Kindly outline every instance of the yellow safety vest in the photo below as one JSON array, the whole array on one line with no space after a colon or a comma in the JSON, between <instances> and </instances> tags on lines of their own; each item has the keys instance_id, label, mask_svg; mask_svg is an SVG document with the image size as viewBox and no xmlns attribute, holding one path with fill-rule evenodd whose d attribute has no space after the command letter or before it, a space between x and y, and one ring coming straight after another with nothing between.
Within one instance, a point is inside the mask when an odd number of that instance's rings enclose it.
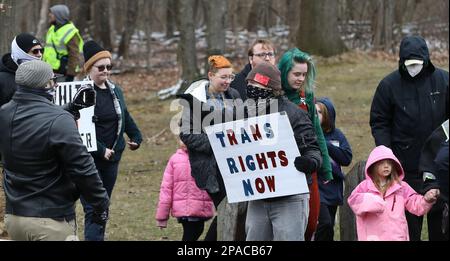
<instances>
[{"instance_id":1,"label":"yellow safety vest","mask_svg":"<svg viewBox=\"0 0 450 261\"><path fill-rule=\"evenodd\" d=\"M78 29L70 22L55 31L55 27L53 24L48 31L46 37L46 44L44 50L43 60L51 65L51 66L55 71L59 70L61 65L60 61L62 56L68 56L68 52L67 45L70 40L76 35L79 39L79 47L78 45L80 56L83 49L83 41ZM76 72L80 72L80 66L77 66Z\"/></svg>"}]
</instances>

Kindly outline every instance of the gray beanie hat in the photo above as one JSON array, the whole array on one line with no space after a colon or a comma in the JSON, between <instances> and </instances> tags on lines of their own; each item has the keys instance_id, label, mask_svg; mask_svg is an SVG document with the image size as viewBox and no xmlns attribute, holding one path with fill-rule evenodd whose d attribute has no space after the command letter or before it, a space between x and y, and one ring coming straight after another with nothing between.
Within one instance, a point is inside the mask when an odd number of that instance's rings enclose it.
<instances>
[{"instance_id":1,"label":"gray beanie hat","mask_svg":"<svg viewBox=\"0 0 450 261\"><path fill-rule=\"evenodd\" d=\"M34 60L32 61L24 62L18 66L16 73L15 80L18 85L31 88L45 88L48 82L52 79L53 75L53 71L51 67L48 63L38 60Z\"/></svg>"},{"instance_id":2,"label":"gray beanie hat","mask_svg":"<svg viewBox=\"0 0 450 261\"><path fill-rule=\"evenodd\" d=\"M69 8L65 5L61 4L60 4L50 7L50 12L53 13L56 19L56 23L59 25L63 25L67 23L69 20L70 13Z\"/></svg>"}]
</instances>

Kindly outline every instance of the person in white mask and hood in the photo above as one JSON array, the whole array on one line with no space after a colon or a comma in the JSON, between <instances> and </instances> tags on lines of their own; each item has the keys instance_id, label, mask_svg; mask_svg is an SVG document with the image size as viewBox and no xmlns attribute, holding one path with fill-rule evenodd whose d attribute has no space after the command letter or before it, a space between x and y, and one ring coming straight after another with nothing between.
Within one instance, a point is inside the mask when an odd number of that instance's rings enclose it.
<instances>
[{"instance_id":1,"label":"person in white mask and hood","mask_svg":"<svg viewBox=\"0 0 450 261\"><path fill-rule=\"evenodd\" d=\"M448 118L449 113L448 80L449 76L448 72L437 68L431 62L427 42L421 36L407 36L401 42L399 56L399 68L387 76L379 83L372 101L370 116L370 125L376 146L384 145L392 149L396 157L400 160L405 172L405 180L415 191L421 191L423 180L418 168L422 147L430 134L443 122ZM439 199L427 216L429 241L445 240L441 231L441 222L443 203ZM410 241L420 241L423 218L411 214L406 212Z\"/></svg>"},{"instance_id":2,"label":"person in white mask and hood","mask_svg":"<svg viewBox=\"0 0 450 261\"><path fill-rule=\"evenodd\" d=\"M21 33L14 38L11 44L11 52L3 55L0 61L0 106L8 102L12 97L16 90L15 76L18 65L24 62L34 60L41 60L43 53L43 47L39 40L31 34L27 33Z\"/></svg>"}]
</instances>

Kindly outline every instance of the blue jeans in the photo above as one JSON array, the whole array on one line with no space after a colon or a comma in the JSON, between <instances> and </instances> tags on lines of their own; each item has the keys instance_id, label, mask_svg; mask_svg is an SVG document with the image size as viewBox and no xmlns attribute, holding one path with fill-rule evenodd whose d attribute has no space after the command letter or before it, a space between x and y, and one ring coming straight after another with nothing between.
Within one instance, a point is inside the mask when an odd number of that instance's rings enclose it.
<instances>
[{"instance_id":1,"label":"blue jeans","mask_svg":"<svg viewBox=\"0 0 450 261\"><path fill-rule=\"evenodd\" d=\"M84 237L86 241L103 241L104 239L106 225L102 226L98 224L92 222L92 217L94 209L89 203L88 204L82 196L80 199L83 206L84 211L85 215L84 230ZM97 170L109 197L111 200L111 194L117 178L119 162L111 162L103 160L99 160L95 159L95 162Z\"/></svg>"},{"instance_id":2,"label":"blue jeans","mask_svg":"<svg viewBox=\"0 0 450 261\"><path fill-rule=\"evenodd\" d=\"M246 241L304 241L304 233L305 233L308 220L309 210L309 194L300 194L296 195L288 196L274 200L272 199L266 200L259 200L249 201L248 205L246 221L245 225L247 234Z\"/></svg>"}]
</instances>

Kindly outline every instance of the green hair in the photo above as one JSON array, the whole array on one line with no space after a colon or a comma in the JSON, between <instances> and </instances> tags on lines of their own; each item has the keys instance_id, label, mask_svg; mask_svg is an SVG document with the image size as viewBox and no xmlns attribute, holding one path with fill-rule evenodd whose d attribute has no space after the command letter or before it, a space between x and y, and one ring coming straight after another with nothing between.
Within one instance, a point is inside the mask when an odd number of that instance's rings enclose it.
<instances>
[{"instance_id":1,"label":"green hair","mask_svg":"<svg viewBox=\"0 0 450 261\"><path fill-rule=\"evenodd\" d=\"M305 91L309 92L313 92L313 87L315 80L316 72L314 64L311 57L308 53L303 52L297 48L292 48L284 53L279 62L278 67L281 73L281 81L283 90L287 93L298 92L294 90L289 86L288 79L288 74L290 70L294 67L294 63L306 63L308 67L308 71L307 71Z\"/></svg>"}]
</instances>

